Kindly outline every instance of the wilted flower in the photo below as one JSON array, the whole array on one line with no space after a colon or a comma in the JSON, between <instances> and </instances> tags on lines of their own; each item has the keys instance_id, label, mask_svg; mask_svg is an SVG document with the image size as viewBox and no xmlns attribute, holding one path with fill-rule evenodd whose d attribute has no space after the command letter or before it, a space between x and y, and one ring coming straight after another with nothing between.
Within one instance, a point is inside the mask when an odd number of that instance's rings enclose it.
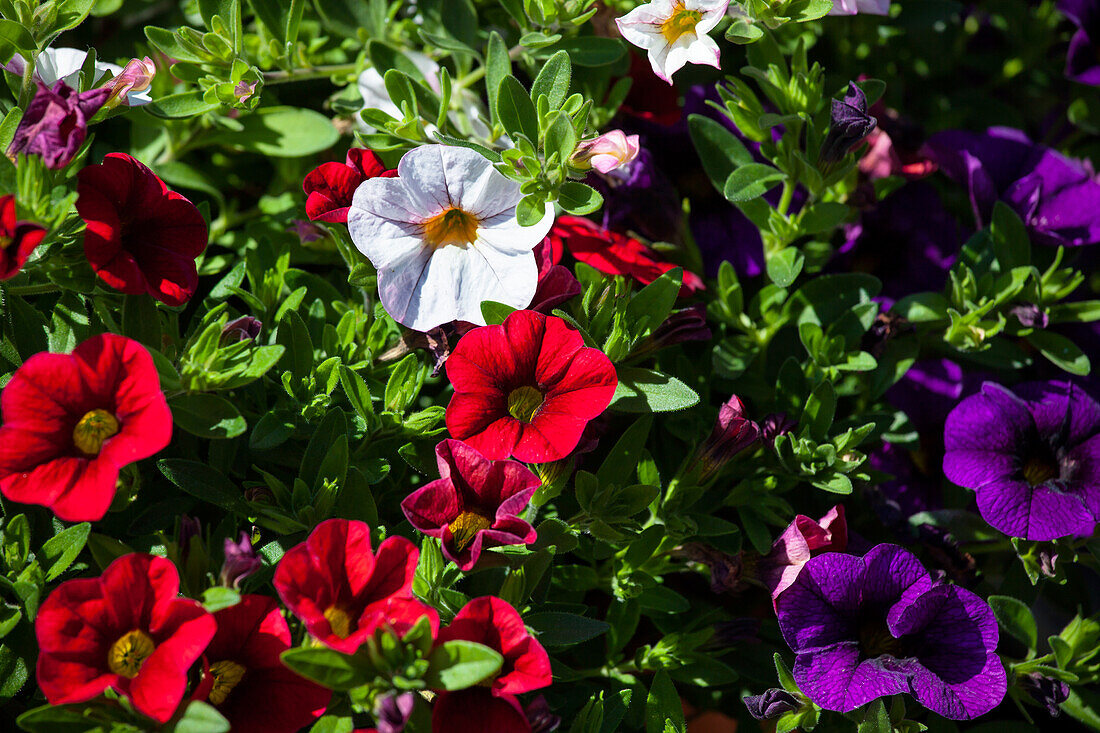
<instances>
[{"instance_id":1,"label":"wilted flower","mask_svg":"<svg viewBox=\"0 0 1100 733\"><path fill-rule=\"evenodd\" d=\"M847 527L843 506L836 505L817 521L805 515L798 515L774 543L769 554L760 559L757 568L761 580L769 590L774 604L781 594L794 583L804 565L814 556L829 552L843 552L847 546Z\"/></svg>"},{"instance_id":2,"label":"wilted flower","mask_svg":"<svg viewBox=\"0 0 1100 733\"><path fill-rule=\"evenodd\" d=\"M93 76L87 86L94 87L110 72L113 77L102 87L110 91L108 100L120 99L126 106L140 106L152 102L149 90L156 71L155 65L150 57L129 60L125 68L96 59ZM60 80L70 87L77 90L80 86L80 74L89 53L72 47L46 48L36 57L34 77L48 87L53 87ZM5 67L11 74L22 75L26 62L17 54Z\"/></svg>"},{"instance_id":3,"label":"wilted flower","mask_svg":"<svg viewBox=\"0 0 1100 733\"><path fill-rule=\"evenodd\" d=\"M562 717L553 714L545 697L539 694L523 709L531 728L531 733L551 733L559 728L562 722Z\"/></svg>"},{"instance_id":4,"label":"wilted flower","mask_svg":"<svg viewBox=\"0 0 1100 733\"><path fill-rule=\"evenodd\" d=\"M891 0L835 0L832 8L828 14L831 15L851 15L860 14L887 15L889 11Z\"/></svg>"},{"instance_id":5,"label":"wilted flower","mask_svg":"<svg viewBox=\"0 0 1100 733\"><path fill-rule=\"evenodd\" d=\"M1021 325L1030 328L1046 328L1049 323L1049 316L1045 310L1033 303L1023 303L1015 306L1009 310L1009 313L1017 318Z\"/></svg>"},{"instance_id":6,"label":"wilted flower","mask_svg":"<svg viewBox=\"0 0 1100 733\"><path fill-rule=\"evenodd\" d=\"M239 589L242 580L256 571L262 566L262 561L253 548L248 533L242 531L239 536L239 540L235 542L230 538L224 538L224 562L220 574L220 581L223 586Z\"/></svg>"},{"instance_id":7,"label":"wilted flower","mask_svg":"<svg viewBox=\"0 0 1100 733\"><path fill-rule=\"evenodd\" d=\"M760 424L760 430L761 438L768 444L773 446L776 438L781 435L784 435L792 431L797 425L797 421L790 417L784 412L778 413L768 413Z\"/></svg>"},{"instance_id":8,"label":"wilted flower","mask_svg":"<svg viewBox=\"0 0 1100 733\"><path fill-rule=\"evenodd\" d=\"M263 325L261 321L251 316L243 316L228 322L221 330L220 344L224 345L254 340L260 335Z\"/></svg>"},{"instance_id":9,"label":"wilted flower","mask_svg":"<svg viewBox=\"0 0 1100 733\"><path fill-rule=\"evenodd\" d=\"M532 251L553 224L553 204L549 204L539 224L523 228L516 219L516 208L523 195L518 184L502 175L487 158L468 148L426 144L405 154L398 165L398 178L371 178L357 188L347 219L351 237L357 248L371 260L378 272L379 297L387 312L398 322L414 330L424 331L455 319L484 325L481 303L490 299L519 309L529 306L537 287L537 267Z\"/></svg>"},{"instance_id":10,"label":"wilted flower","mask_svg":"<svg viewBox=\"0 0 1100 733\"><path fill-rule=\"evenodd\" d=\"M753 696L747 696L742 699L751 716L757 720L761 720L777 718L786 713L799 709L802 705L794 695L780 688L772 688L759 695Z\"/></svg>"},{"instance_id":11,"label":"wilted flower","mask_svg":"<svg viewBox=\"0 0 1100 733\"><path fill-rule=\"evenodd\" d=\"M528 308L549 315L554 309L582 292L582 288L571 270L559 264L562 254L560 247L555 248L550 239L546 238L533 249L538 267L538 279L536 291Z\"/></svg>"},{"instance_id":12,"label":"wilted flower","mask_svg":"<svg viewBox=\"0 0 1100 733\"><path fill-rule=\"evenodd\" d=\"M141 59L133 59L127 63L126 67L118 70L113 78L103 86L111 90L111 99L121 98L124 104L131 106L138 106L146 104L152 101L149 92L157 68L151 58L145 57ZM112 70L119 68L112 65L103 65Z\"/></svg>"},{"instance_id":13,"label":"wilted flower","mask_svg":"<svg viewBox=\"0 0 1100 733\"><path fill-rule=\"evenodd\" d=\"M0 197L0 282L16 276L30 255L47 234L46 229L40 225L24 221L18 221L15 197L11 194Z\"/></svg>"},{"instance_id":14,"label":"wilted flower","mask_svg":"<svg viewBox=\"0 0 1100 733\"><path fill-rule=\"evenodd\" d=\"M18 154L39 155L48 168L63 169L71 161L83 144L87 135L87 123L104 104L111 94L109 89L102 88L79 93L61 81L57 81L52 88L37 81L37 92L28 105L17 127L7 153L10 158Z\"/></svg>"},{"instance_id":15,"label":"wilted flower","mask_svg":"<svg viewBox=\"0 0 1100 733\"><path fill-rule=\"evenodd\" d=\"M639 135L627 135L621 130L612 130L595 138L579 142L570 160L573 165L583 170L591 168L600 173L606 174L629 163L635 159L639 151Z\"/></svg>"},{"instance_id":16,"label":"wilted flower","mask_svg":"<svg viewBox=\"0 0 1100 733\"><path fill-rule=\"evenodd\" d=\"M1071 40L1066 59L1065 76L1073 81L1093 86L1100 86L1100 3L1096 0L1059 0L1056 7L1078 28Z\"/></svg>"},{"instance_id":17,"label":"wilted flower","mask_svg":"<svg viewBox=\"0 0 1100 733\"><path fill-rule=\"evenodd\" d=\"M616 23L623 38L632 44L647 51L654 73L670 84L672 75L687 63L700 64L719 67L720 51L716 42L707 35L724 17L730 0L651 0L617 19Z\"/></svg>"},{"instance_id":18,"label":"wilted flower","mask_svg":"<svg viewBox=\"0 0 1100 733\"><path fill-rule=\"evenodd\" d=\"M760 427L746 416L744 403L736 395L732 395L719 409L719 414L711 433L699 449L696 460L703 468L703 480L713 476L736 455L755 443L760 438Z\"/></svg>"},{"instance_id":19,"label":"wilted flower","mask_svg":"<svg viewBox=\"0 0 1100 733\"><path fill-rule=\"evenodd\" d=\"M985 382L979 393L962 400L948 416L944 430L945 455L943 461L944 474L955 484L975 490L978 510L989 525L1009 536L1041 541L1074 535L1091 536L1100 517L1100 404L1078 387L1066 382L1030 383L1017 386L1011 391L993 382Z\"/></svg>"},{"instance_id":20,"label":"wilted flower","mask_svg":"<svg viewBox=\"0 0 1100 733\"><path fill-rule=\"evenodd\" d=\"M999 627L990 606L980 597L962 587L936 582L915 556L897 545L880 544L861 557L830 552L810 559L788 590L777 598L779 629L796 656L792 674L802 693L826 710L848 712L883 696L907 693L931 711L949 719L969 720L989 712L1001 702L1007 689L1006 671L996 651Z\"/></svg>"},{"instance_id":21,"label":"wilted flower","mask_svg":"<svg viewBox=\"0 0 1100 733\"><path fill-rule=\"evenodd\" d=\"M842 160L849 150L872 132L877 124L875 118L869 115L866 94L853 82L849 82L848 89L843 100L832 99L830 127L822 146L820 158L823 163L834 163Z\"/></svg>"}]
</instances>

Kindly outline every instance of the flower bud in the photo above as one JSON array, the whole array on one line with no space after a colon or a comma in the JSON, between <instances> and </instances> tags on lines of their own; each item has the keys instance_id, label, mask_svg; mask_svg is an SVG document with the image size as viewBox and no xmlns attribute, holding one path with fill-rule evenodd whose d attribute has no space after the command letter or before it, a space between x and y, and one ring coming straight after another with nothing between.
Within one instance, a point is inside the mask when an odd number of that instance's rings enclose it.
<instances>
[{"instance_id":1,"label":"flower bud","mask_svg":"<svg viewBox=\"0 0 1100 733\"><path fill-rule=\"evenodd\" d=\"M843 100L832 100L831 123L820 153L820 160L824 163L834 163L842 160L851 148L870 134L876 127L876 119L868 114L867 100L863 91L853 82L849 82L848 90Z\"/></svg>"},{"instance_id":2,"label":"flower bud","mask_svg":"<svg viewBox=\"0 0 1100 733\"><path fill-rule=\"evenodd\" d=\"M559 728L562 721L561 717L553 714L548 703L543 695L539 695L525 707L524 711L531 728L531 733L551 733Z\"/></svg>"},{"instance_id":3,"label":"flower bud","mask_svg":"<svg viewBox=\"0 0 1100 733\"><path fill-rule=\"evenodd\" d=\"M570 162L576 167L583 170L594 168L597 172L606 174L630 162L639 154L639 135L626 136L621 130L613 130L593 139L579 142Z\"/></svg>"},{"instance_id":4,"label":"flower bud","mask_svg":"<svg viewBox=\"0 0 1100 733\"><path fill-rule=\"evenodd\" d=\"M756 423L745 416L744 404L735 394L720 407L717 421L711 433L700 448L696 460L702 467L701 482L713 477L729 461L737 454L754 444L760 438L760 428Z\"/></svg>"},{"instance_id":5,"label":"flower bud","mask_svg":"<svg viewBox=\"0 0 1100 733\"><path fill-rule=\"evenodd\" d=\"M224 553L225 557L220 576L221 584L226 587L239 588L241 581L261 567L262 561L256 554L250 540L248 533L241 531L238 542L234 542L231 538L225 538Z\"/></svg>"},{"instance_id":6,"label":"flower bud","mask_svg":"<svg viewBox=\"0 0 1100 733\"><path fill-rule=\"evenodd\" d=\"M220 340L222 345L254 340L258 337L262 329L262 322L251 316L243 316L225 324L222 330Z\"/></svg>"},{"instance_id":7,"label":"flower bud","mask_svg":"<svg viewBox=\"0 0 1100 733\"><path fill-rule=\"evenodd\" d=\"M375 706L374 715L376 719L378 733L403 733L414 708L415 702L414 693L410 692L388 694L380 698Z\"/></svg>"},{"instance_id":8,"label":"flower bud","mask_svg":"<svg viewBox=\"0 0 1100 733\"><path fill-rule=\"evenodd\" d=\"M103 86L111 91L107 103L109 105L121 103L127 106L147 103L146 95L139 94L149 89L156 74L156 66L152 59L148 57L141 59L133 59L113 78Z\"/></svg>"},{"instance_id":9,"label":"flower bud","mask_svg":"<svg viewBox=\"0 0 1100 733\"><path fill-rule=\"evenodd\" d=\"M760 695L743 697L743 701L752 717L758 720L777 718L786 713L799 709L801 706L797 698L791 693L779 688L773 688Z\"/></svg>"},{"instance_id":10,"label":"flower bud","mask_svg":"<svg viewBox=\"0 0 1100 733\"><path fill-rule=\"evenodd\" d=\"M1046 677L1038 673L1023 674L1019 679L1019 686L1024 690L1037 702L1045 708L1050 717L1057 718L1061 711L1059 705L1068 699L1070 688L1068 684L1062 681Z\"/></svg>"}]
</instances>

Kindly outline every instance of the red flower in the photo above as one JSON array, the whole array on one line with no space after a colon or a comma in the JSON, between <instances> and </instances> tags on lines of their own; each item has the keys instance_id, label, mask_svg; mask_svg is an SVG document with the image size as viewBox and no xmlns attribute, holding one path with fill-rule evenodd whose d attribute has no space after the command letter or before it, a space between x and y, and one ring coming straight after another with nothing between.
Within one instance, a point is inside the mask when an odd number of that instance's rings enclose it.
<instances>
[{"instance_id":1,"label":"red flower","mask_svg":"<svg viewBox=\"0 0 1100 733\"><path fill-rule=\"evenodd\" d=\"M430 616L433 632L438 629L438 614L412 596L411 587L418 559L418 551L410 541L401 537L390 537L381 543L376 554L372 551L369 528L364 522L330 518L318 525L306 541L287 551L276 568L274 585L284 603L305 625L308 632L327 646L345 653L354 653L365 640L380 628L390 627L399 635L405 634L424 615Z\"/></svg>"},{"instance_id":2,"label":"red flower","mask_svg":"<svg viewBox=\"0 0 1100 733\"><path fill-rule=\"evenodd\" d=\"M617 386L615 368L600 350L583 346L582 336L559 318L525 310L511 313L502 325L478 327L463 335L446 363L446 371L455 391L446 411L446 424L452 436L466 442L491 459L502 459L512 455L523 462L548 462L566 457L577 445L587 422L601 414L610 402Z\"/></svg>"},{"instance_id":3,"label":"red flower","mask_svg":"<svg viewBox=\"0 0 1100 733\"><path fill-rule=\"evenodd\" d=\"M142 163L123 153L109 153L101 165L88 165L79 172L77 210L87 225L84 241L85 254L93 269L111 288L130 294L146 293L171 306L183 305L194 293L199 282L194 259L205 250L208 239L207 227L197 208L181 194L168 190L164 182Z\"/></svg>"},{"instance_id":4,"label":"red flower","mask_svg":"<svg viewBox=\"0 0 1100 733\"><path fill-rule=\"evenodd\" d=\"M397 169L386 169L377 155L371 150L352 148L347 152L346 163L328 162L322 164L307 174L303 182L303 190L307 193L306 212L310 220L338 223L346 223L348 211L355 191L362 182L368 179L378 177L388 178L397 176Z\"/></svg>"},{"instance_id":5,"label":"red flower","mask_svg":"<svg viewBox=\"0 0 1100 733\"><path fill-rule=\"evenodd\" d=\"M402 509L412 525L424 534L441 539L443 554L466 572L475 566L483 549L501 545L528 544L535 541L537 535L531 525L518 516L528 505L540 482L539 478L522 464L514 461L491 461L473 448L457 440L444 440L435 447L441 477L410 494L402 503Z\"/></svg>"},{"instance_id":6,"label":"red flower","mask_svg":"<svg viewBox=\"0 0 1100 733\"><path fill-rule=\"evenodd\" d=\"M293 733L312 723L323 714L332 695L331 691L298 676L282 664L280 654L291 647L291 633L277 601L263 595L243 595L239 604L216 611L217 632L204 653L204 677L195 697L211 703L226 717L235 733Z\"/></svg>"},{"instance_id":7,"label":"red flower","mask_svg":"<svg viewBox=\"0 0 1100 733\"><path fill-rule=\"evenodd\" d=\"M17 274L32 252L47 234L45 228L37 224L17 221L16 214L16 203L13 195L0 196L0 281L10 279Z\"/></svg>"},{"instance_id":8,"label":"red flower","mask_svg":"<svg viewBox=\"0 0 1100 733\"><path fill-rule=\"evenodd\" d=\"M630 276L642 284L649 284L677 265L658 260L655 252L639 241L604 228L585 218L572 216L560 216L548 234L555 248L565 247L578 260L606 274ZM700 277L684 268L682 285L679 294L682 298L704 289L705 285Z\"/></svg>"},{"instance_id":9,"label":"red flower","mask_svg":"<svg viewBox=\"0 0 1100 733\"><path fill-rule=\"evenodd\" d=\"M186 690L188 670L201 655L216 631L215 619L196 601L178 598L179 580L176 568L169 560L145 554L128 554L113 561L100 578L72 580L62 583L44 602L34 623L40 652L37 664L37 682L51 705L89 701L110 687L129 698L137 710L163 724L174 714Z\"/></svg>"},{"instance_id":10,"label":"red flower","mask_svg":"<svg viewBox=\"0 0 1100 733\"><path fill-rule=\"evenodd\" d=\"M16 371L0 396L3 424L0 428L0 493L12 501L47 506L63 521L93 521L102 519L114 497L120 468L161 451L171 442L172 418L151 356L138 342L112 334L101 334L82 343L69 355L42 353L32 356Z\"/></svg>"},{"instance_id":11,"label":"red flower","mask_svg":"<svg viewBox=\"0 0 1100 733\"><path fill-rule=\"evenodd\" d=\"M536 292L528 309L548 314L555 308L582 292L581 286L569 268L559 265L562 255L560 244L555 248L548 237L534 247L534 253L538 267L538 278Z\"/></svg>"},{"instance_id":12,"label":"red flower","mask_svg":"<svg viewBox=\"0 0 1100 733\"><path fill-rule=\"evenodd\" d=\"M479 643L494 649L504 657L502 667L486 688L481 686L458 691L441 693L433 705L433 733L451 732L456 733L525 733L532 730L515 695L548 686L552 680L550 661L545 649L528 633L518 612L506 602L496 597L481 597L472 600L461 609L449 626L440 631L436 644L458 639Z\"/></svg>"}]
</instances>

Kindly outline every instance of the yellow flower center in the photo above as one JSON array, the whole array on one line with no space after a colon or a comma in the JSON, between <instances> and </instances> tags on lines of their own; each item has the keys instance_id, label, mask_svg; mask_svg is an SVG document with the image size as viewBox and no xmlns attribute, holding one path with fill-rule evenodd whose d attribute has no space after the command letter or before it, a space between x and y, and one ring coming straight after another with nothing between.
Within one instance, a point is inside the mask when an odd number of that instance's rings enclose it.
<instances>
[{"instance_id":1,"label":"yellow flower center","mask_svg":"<svg viewBox=\"0 0 1100 733\"><path fill-rule=\"evenodd\" d=\"M1025 463L1022 470L1023 476L1030 486L1036 486L1059 476L1059 472L1057 465L1050 460L1043 457L1031 457Z\"/></svg>"},{"instance_id":2,"label":"yellow flower center","mask_svg":"<svg viewBox=\"0 0 1100 733\"><path fill-rule=\"evenodd\" d=\"M113 644L108 652L108 668L113 673L131 679L137 675L143 663L155 651L155 644L152 638L143 631L135 629L122 636Z\"/></svg>"},{"instance_id":3,"label":"yellow flower center","mask_svg":"<svg viewBox=\"0 0 1100 733\"><path fill-rule=\"evenodd\" d=\"M0 235L0 252L8 247L13 243L13 239L11 237Z\"/></svg>"},{"instance_id":4,"label":"yellow flower center","mask_svg":"<svg viewBox=\"0 0 1100 733\"><path fill-rule=\"evenodd\" d=\"M87 455L97 455L100 451L104 442L119 432L120 425L117 419L107 411L100 409L95 409L85 414L73 429L73 441L76 448Z\"/></svg>"},{"instance_id":5,"label":"yellow flower center","mask_svg":"<svg viewBox=\"0 0 1100 733\"><path fill-rule=\"evenodd\" d=\"M530 386L522 386L513 390L508 397L508 410L511 416L525 423L531 422L544 400L543 394L535 388Z\"/></svg>"},{"instance_id":6,"label":"yellow flower center","mask_svg":"<svg viewBox=\"0 0 1100 733\"><path fill-rule=\"evenodd\" d=\"M323 616L329 623L333 633L335 635L342 639L348 638L351 633L351 628L352 620L348 612L339 606L333 605L323 612Z\"/></svg>"},{"instance_id":7,"label":"yellow flower center","mask_svg":"<svg viewBox=\"0 0 1100 733\"><path fill-rule=\"evenodd\" d=\"M672 44L683 35L689 33L694 33L696 26L702 18L702 11L686 9L682 3L676 3L670 16L660 26L661 32L668 43Z\"/></svg>"},{"instance_id":8,"label":"yellow flower center","mask_svg":"<svg viewBox=\"0 0 1100 733\"><path fill-rule=\"evenodd\" d=\"M449 524L449 529L459 551L463 550L473 541L477 532L490 528L492 523L489 518L479 513L471 511L464 511Z\"/></svg>"},{"instance_id":9,"label":"yellow flower center","mask_svg":"<svg viewBox=\"0 0 1100 733\"><path fill-rule=\"evenodd\" d=\"M480 221L476 216L456 207L450 207L423 223L423 237L433 249L438 249L449 245L466 246L476 241L478 228Z\"/></svg>"},{"instance_id":10,"label":"yellow flower center","mask_svg":"<svg viewBox=\"0 0 1100 733\"><path fill-rule=\"evenodd\" d=\"M217 662L210 667L210 673L213 678L213 684L207 700L214 705L219 705L224 702L230 693L245 675L246 668L236 662L226 660Z\"/></svg>"}]
</instances>

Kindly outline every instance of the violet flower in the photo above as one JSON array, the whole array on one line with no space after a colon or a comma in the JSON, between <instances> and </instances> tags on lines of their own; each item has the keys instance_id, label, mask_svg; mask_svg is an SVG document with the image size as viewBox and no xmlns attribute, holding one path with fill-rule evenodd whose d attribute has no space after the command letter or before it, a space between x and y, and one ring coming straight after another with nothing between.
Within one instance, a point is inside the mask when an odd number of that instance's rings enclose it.
<instances>
[{"instance_id":1,"label":"violet flower","mask_svg":"<svg viewBox=\"0 0 1100 733\"><path fill-rule=\"evenodd\" d=\"M1041 541L1070 536L1091 536L1100 515L1100 404L1075 385L1063 382L1028 383L1011 390L987 381L978 393L960 402L947 418L944 435L945 453L942 467L948 479L961 486L975 490L978 509L986 523L1009 536Z\"/></svg>"},{"instance_id":2,"label":"violet flower","mask_svg":"<svg viewBox=\"0 0 1100 733\"><path fill-rule=\"evenodd\" d=\"M1100 0L1059 0L1057 8L1078 28L1070 42L1066 61L1065 76L1073 81L1093 86L1100 86L1100 28Z\"/></svg>"},{"instance_id":3,"label":"violet flower","mask_svg":"<svg viewBox=\"0 0 1100 733\"><path fill-rule=\"evenodd\" d=\"M977 226L988 224L995 203L999 200L1009 205L1023 220L1034 242L1054 246L1078 246L1100 242L1100 181L1087 163L1071 159L1048 147L1034 143L1023 133L1015 129L994 127L983 133L963 131L946 131L935 134L928 140L928 145L940 167L953 180L967 185Z\"/></svg>"},{"instance_id":4,"label":"violet flower","mask_svg":"<svg viewBox=\"0 0 1100 733\"><path fill-rule=\"evenodd\" d=\"M961 587L935 582L916 557L897 545L883 544L870 549L863 558L831 552L814 558L805 564L796 581L778 600L777 611L781 633L796 655L792 674L802 693L826 710L848 712L883 696L907 693L931 711L949 719L968 720L989 712L1001 702L1007 690L1006 672L996 652L999 630L992 610L982 598Z\"/></svg>"},{"instance_id":5,"label":"violet flower","mask_svg":"<svg viewBox=\"0 0 1100 733\"><path fill-rule=\"evenodd\" d=\"M772 688L759 695L743 697L743 701L750 715L757 720L775 719L788 712L795 711L801 707L799 700L792 694L780 688Z\"/></svg>"},{"instance_id":6,"label":"violet flower","mask_svg":"<svg viewBox=\"0 0 1100 733\"><path fill-rule=\"evenodd\" d=\"M551 733L561 726L562 718L553 713L545 697L540 694L533 699L524 709L524 713L531 728L531 733Z\"/></svg>"},{"instance_id":7,"label":"violet flower","mask_svg":"<svg viewBox=\"0 0 1100 733\"><path fill-rule=\"evenodd\" d=\"M22 117L7 152L9 158L21 153L41 156L47 167L57 170L65 167L77 153L87 137L87 123L103 105L112 94L112 89L107 87L79 93L61 81L57 81L52 88L37 82L38 89Z\"/></svg>"},{"instance_id":8,"label":"violet flower","mask_svg":"<svg viewBox=\"0 0 1100 733\"><path fill-rule=\"evenodd\" d=\"M377 702L374 712L377 728L377 733L402 733L406 727L415 705L415 695L411 692L397 693L395 692L381 697Z\"/></svg>"},{"instance_id":9,"label":"violet flower","mask_svg":"<svg viewBox=\"0 0 1100 733\"><path fill-rule=\"evenodd\" d=\"M820 153L820 160L825 163L834 163L842 160L847 153L874 130L877 123L876 119L868 114L868 106L865 94L854 82L849 82L848 89L842 101L833 99L831 103L831 123Z\"/></svg>"},{"instance_id":10,"label":"violet flower","mask_svg":"<svg viewBox=\"0 0 1100 733\"><path fill-rule=\"evenodd\" d=\"M682 216L680 198L667 178L655 165L653 154L643 147L634 159L619 168L604 175L590 174L585 181L604 196L603 219L604 228L623 233L634 231L650 241L679 242Z\"/></svg>"}]
</instances>

